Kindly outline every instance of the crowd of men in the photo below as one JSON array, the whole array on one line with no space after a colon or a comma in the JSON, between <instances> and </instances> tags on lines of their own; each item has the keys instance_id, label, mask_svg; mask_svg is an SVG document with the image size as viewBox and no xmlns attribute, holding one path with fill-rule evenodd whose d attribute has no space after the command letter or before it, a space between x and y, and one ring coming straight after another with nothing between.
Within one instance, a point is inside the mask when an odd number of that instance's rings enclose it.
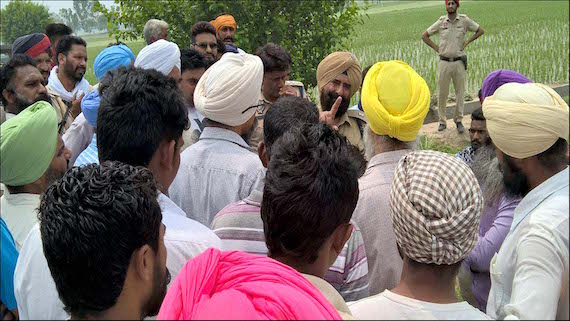
<instances>
[{"instance_id":1,"label":"crowd of men","mask_svg":"<svg viewBox=\"0 0 570 321\"><path fill-rule=\"evenodd\" d=\"M112 43L95 57L93 67L98 83L92 86L84 77L87 66L87 43L62 24L48 25L45 34L24 35L14 42L12 59L0 70L0 89L5 120L0 127L1 239L0 319L171 319L569 319L568 274L569 174L568 170L569 106L554 90L506 68L489 73L480 90L481 108L471 113L470 146L456 155L417 149L418 134L429 109L431 95L425 80L404 61L380 61L363 70L354 53L333 51L317 67L318 100L311 103L302 83L289 80L293 60L283 47L269 42L250 55L235 45L236 20L226 13L210 21L196 22L189 31L192 47L182 49L168 39L168 23L155 19L148 20L143 33L147 44L137 55L124 43ZM459 0L446 0L447 14L425 32L430 36L448 19L479 35L483 32L464 15L455 15ZM359 105L349 107L350 98L360 90ZM463 299L457 299L456 286L458 279Z\"/></svg>"}]
</instances>

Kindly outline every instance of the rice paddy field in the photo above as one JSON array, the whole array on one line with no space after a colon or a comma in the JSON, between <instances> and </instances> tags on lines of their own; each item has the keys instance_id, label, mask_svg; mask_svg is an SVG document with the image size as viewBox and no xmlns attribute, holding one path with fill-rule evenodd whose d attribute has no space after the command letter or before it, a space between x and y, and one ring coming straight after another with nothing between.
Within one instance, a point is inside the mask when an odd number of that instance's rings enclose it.
<instances>
[{"instance_id":1,"label":"rice paddy field","mask_svg":"<svg viewBox=\"0 0 570 321\"><path fill-rule=\"evenodd\" d=\"M458 12L467 15L482 26L486 33L467 47L465 51L468 57L468 66L466 92L475 98L484 78L490 71L501 68L516 70L535 81L549 84L568 83L569 75L569 1L462 1ZM370 7L362 25L356 27L356 35L351 44L351 49L359 59L363 68L378 61L397 59L409 64L426 80L433 96L437 87L436 77L438 57L436 53L421 40L421 34L442 15L446 14L443 1L383 1L383 5L376 4ZM439 36L435 35L431 38L437 43Z\"/></svg>"},{"instance_id":2,"label":"rice paddy field","mask_svg":"<svg viewBox=\"0 0 570 321\"><path fill-rule=\"evenodd\" d=\"M465 49L468 57L467 87L466 93L475 98L483 80L487 73L495 69L502 68L517 70L535 81L549 84L569 83L569 1L467 1L463 0L459 9L460 13L466 14L481 25L485 30L485 34ZM398 59L410 64L427 82L434 97L437 87L436 76L438 57L434 51L422 42L420 34L446 12L442 0L436 1L381 1L381 4L371 4L366 12L363 24L356 27L355 34L350 43L350 49L359 59L363 68L378 61ZM88 43L89 66L85 77L92 83L97 82L92 69L93 60L99 52L114 40L105 34L98 34L84 37ZM136 55L144 45L144 40L126 41ZM439 37L435 35L431 38L437 43Z\"/></svg>"}]
</instances>

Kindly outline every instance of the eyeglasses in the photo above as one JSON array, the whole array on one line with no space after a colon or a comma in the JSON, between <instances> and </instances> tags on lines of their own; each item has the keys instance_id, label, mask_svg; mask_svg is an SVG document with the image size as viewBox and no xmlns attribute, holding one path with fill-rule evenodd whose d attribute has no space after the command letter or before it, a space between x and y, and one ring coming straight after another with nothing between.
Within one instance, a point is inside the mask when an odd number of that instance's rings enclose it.
<instances>
[{"instance_id":1,"label":"eyeglasses","mask_svg":"<svg viewBox=\"0 0 570 321\"><path fill-rule=\"evenodd\" d=\"M207 50L208 46L212 50L217 48L217 43L193 43L194 46L197 46L204 50Z\"/></svg>"},{"instance_id":2,"label":"eyeglasses","mask_svg":"<svg viewBox=\"0 0 570 321\"><path fill-rule=\"evenodd\" d=\"M256 108L264 105L263 101L262 103L255 105L251 106L247 108L243 111L242 110L242 114L243 114L249 110L253 108Z\"/></svg>"}]
</instances>

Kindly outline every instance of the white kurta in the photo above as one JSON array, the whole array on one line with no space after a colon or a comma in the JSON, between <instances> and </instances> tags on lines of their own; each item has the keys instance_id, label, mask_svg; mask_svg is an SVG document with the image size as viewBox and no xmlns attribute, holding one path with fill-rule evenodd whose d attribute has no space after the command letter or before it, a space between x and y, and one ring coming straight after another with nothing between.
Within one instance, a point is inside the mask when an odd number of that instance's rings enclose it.
<instances>
[{"instance_id":1,"label":"white kurta","mask_svg":"<svg viewBox=\"0 0 570 321\"><path fill-rule=\"evenodd\" d=\"M21 320L29 319L60 320L68 319L69 315L63 310L63 304L60 300L44 254L39 224L36 224L25 241L19 256L14 275L14 291ZM159 194L158 201L162 210L162 221L166 228L165 232L164 241L167 252L167 260L166 265L174 279L188 259L195 257L210 247L220 248L220 240L211 230L197 222L187 218L184 212L163 194Z\"/></svg>"}]
</instances>

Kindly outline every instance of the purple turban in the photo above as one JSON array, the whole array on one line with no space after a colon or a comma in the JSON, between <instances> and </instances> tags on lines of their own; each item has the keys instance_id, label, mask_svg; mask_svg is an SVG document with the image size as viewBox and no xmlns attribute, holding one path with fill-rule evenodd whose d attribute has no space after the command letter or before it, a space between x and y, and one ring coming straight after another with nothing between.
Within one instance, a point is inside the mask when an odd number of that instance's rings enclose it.
<instances>
[{"instance_id":1,"label":"purple turban","mask_svg":"<svg viewBox=\"0 0 570 321\"><path fill-rule=\"evenodd\" d=\"M482 102L486 97L493 95L496 90L501 86L506 83L510 83L512 82L524 84L525 83L531 83L532 81L523 75L517 72L511 70L503 69L499 69L493 71L488 74L484 80L481 90L481 96L480 98Z\"/></svg>"}]
</instances>

